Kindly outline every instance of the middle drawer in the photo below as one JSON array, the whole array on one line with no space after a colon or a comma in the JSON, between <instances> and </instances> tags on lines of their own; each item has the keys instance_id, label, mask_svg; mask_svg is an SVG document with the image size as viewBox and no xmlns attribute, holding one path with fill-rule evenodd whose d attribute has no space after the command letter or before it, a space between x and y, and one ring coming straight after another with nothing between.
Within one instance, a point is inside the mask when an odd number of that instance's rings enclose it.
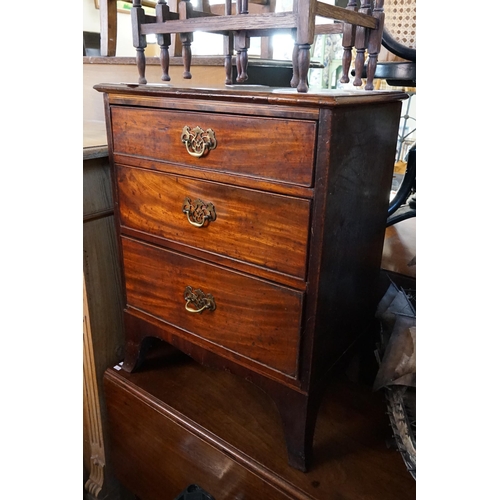
<instances>
[{"instance_id":1,"label":"middle drawer","mask_svg":"<svg viewBox=\"0 0 500 500\"><path fill-rule=\"evenodd\" d=\"M116 165L121 225L186 245L215 253L303 279L306 275L307 250L309 234L310 201L286 196L263 192L168 174Z\"/></svg>"}]
</instances>

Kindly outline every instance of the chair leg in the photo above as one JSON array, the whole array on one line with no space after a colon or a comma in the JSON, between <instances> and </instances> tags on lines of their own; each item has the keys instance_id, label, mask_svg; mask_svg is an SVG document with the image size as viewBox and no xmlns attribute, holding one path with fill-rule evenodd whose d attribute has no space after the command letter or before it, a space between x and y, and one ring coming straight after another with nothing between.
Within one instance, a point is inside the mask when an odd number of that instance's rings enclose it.
<instances>
[{"instance_id":1,"label":"chair leg","mask_svg":"<svg viewBox=\"0 0 500 500\"><path fill-rule=\"evenodd\" d=\"M384 7L384 0L376 0L374 6L373 15L378 21L378 28L375 30L370 30L368 42L368 48L369 58L366 71L367 73L367 81L365 86L365 90L374 90L373 82L378 59L378 55L380 51L385 18Z\"/></svg>"},{"instance_id":2,"label":"chair leg","mask_svg":"<svg viewBox=\"0 0 500 500\"><path fill-rule=\"evenodd\" d=\"M292 54L292 78L290 82L290 86L293 88L297 87L299 82L298 61L298 51L299 51L297 42L296 44L295 42Z\"/></svg>"},{"instance_id":3,"label":"chair leg","mask_svg":"<svg viewBox=\"0 0 500 500\"><path fill-rule=\"evenodd\" d=\"M181 41L182 45L182 55L184 68L183 79L191 79L192 77L190 70L191 66L192 57L191 44L193 41L193 33L180 33L179 37ZM192 17L193 8L190 0L183 0L178 4L179 20L186 20Z\"/></svg>"},{"instance_id":4,"label":"chair leg","mask_svg":"<svg viewBox=\"0 0 500 500\"><path fill-rule=\"evenodd\" d=\"M162 70L162 81L170 81L169 70L169 53L168 49L171 44L171 34L156 34L157 42L160 48L160 63ZM156 7L156 16L157 22L164 22L169 19L169 14L170 10L168 6L164 0L159 0Z\"/></svg>"},{"instance_id":5,"label":"chair leg","mask_svg":"<svg viewBox=\"0 0 500 500\"><path fill-rule=\"evenodd\" d=\"M141 6L140 0L134 0L133 6L131 10L132 26L133 44L136 49L136 61L139 75L138 84L146 84L147 82L145 75L146 60L144 51L147 46L146 36L140 34L140 26L145 23L145 14L144 10Z\"/></svg>"},{"instance_id":6,"label":"chair leg","mask_svg":"<svg viewBox=\"0 0 500 500\"><path fill-rule=\"evenodd\" d=\"M184 68L183 79L191 79L192 77L190 70L191 66L192 57L191 44L193 40L193 33L181 33L180 38L182 42L182 55Z\"/></svg>"},{"instance_id":7,"label":"chair leg","mask_svg":"<svg viewBox=\"0 0 500 500\"><path fill-rule=\"evenodd\" d=\"M297 63L298 71L298 78L297 91L303 93L308 93L308 85L307 80L310 64L310 52L311 44L299 44L298 47Z\"/></svg>"},{"instance_id":8,"label":"chair leg","mask_svg":"<svg viewBox=\"0 0 500 500\"><path fill-rule=\"evenodd\" d=\"M368 44L368 37L369 31L366 27L358 26L356 28L355 45L356 49L355 70L355 77L353 83L354 86L362 86L362 80L361 76L364 68L366 48ZM370 15L371 13L371 6L369 0L362 0L362 4L359 10L359 13Z\"/></svg>"},{"instance_id":9,"label":"chair leg","mask_svg":"<svg viewBox=\"0 0 500 500\"><path fill-rule=\"evenodd\" d=\"M248 64L248 50L250 43L250 39L245 31L237 33L235 37L236 41L237 59L236 57L237 69L238 73L236 79L237 83L244 83L248 78L247 70Z\"/></svg>"},{"instance_id":10,"label":"chair leg","mask_svg":"<svg viewBox=\"0 0 500 500\"><path fill-rule=\"evenodd\" d=\"M352 59L352 49L354 45L355 39L355 32L356 28L352 24L344 23L343 29L343 33L342 44L344 49L342 59L342 75L339 82L346 84L350 81L349 77L349 73ZM355 11L357 7L357 0L350 0L346 8L348 10Z\"/></svg>"}]
</instances>

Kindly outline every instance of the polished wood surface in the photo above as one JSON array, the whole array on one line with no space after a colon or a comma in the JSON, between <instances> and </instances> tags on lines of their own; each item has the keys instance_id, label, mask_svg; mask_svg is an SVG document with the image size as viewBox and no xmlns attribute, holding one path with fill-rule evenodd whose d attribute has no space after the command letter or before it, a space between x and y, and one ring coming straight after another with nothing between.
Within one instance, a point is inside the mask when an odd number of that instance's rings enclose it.
<instances>
[{"instance_id":1,"label":"polished wood surface","mask_svg":"<svg viewBox=\"0 0 500 500\"><path fill-rule=\"evenodd\" d=\"M275 370L295 379L298 371L298 353L300 334L303 293L250 277L180 254L125 238L122 238L123 259L128 306L147 313L182 331L192 335L191 341L231 359L250 366L256 371ZM206 310L199 314L186 313L186 308L195 309L195 305L185 303L185 291L187 286L214 296L215 311Z\"/></svg>"},{"instance_id":2,"label":"polished wood surface","mask_svg":"<svg viewBox=\"0 0 500 500\"><path fill-rule=\"evenodd\" d=\"M327 373L365 332L372 320L378 298L377 289L401 103L405 93L336 92L304 95L265 90L179 89L171 87L122 85L96 85L105 95L109 139L114 171L116 219L124 277L126 344L124 370L138 370L152 337L163 339L206 366L224 368L252 381L272 398L281 416L290 466L306 471L310 461L315 423ZM190 240L192 228L188 221L176 225L167 238L161 235L173 209L180 215L184 202L163 205L159 197L175 197L187 186L196 190L203 184L202 199L221 207L221 217L195 228L214 242L206 242L201 236ZM187 124L215 130L217 145L195 158L189 154L181 139ZM216 299L211 310L186 302L185 287ZM147 215L132 230L125 225L140 212ZM235 227L225 215L231 212L241 220ZM251 223L260 219L261 229ZM286 242L295 233L296 242ZM295 221L293 207L299 207ZM161 164L165 174L156 171ZM306 266L298 263L305 256ZM286 247L295 244L290 254Z\"/></svg>"},{"instance_id":3,"label":"polished wood surface","mask_svg":"<svg viewBox=\"0 0 500 500\"><path fill-rule=\"evenodd\" d=\"M304 279L306 274L306 261L308 238L308 224L310 216L310 201L182 177L117 165L117 175L121 208L121 224L126 227L204 250L244 261ZM193 203L197 200L212 204L216 219L205 223L201 228L192 224L189 213L182 212L186 197ZM140 199L136 193L141 193Z\"/></svg>"},{"instance_id":4,"label":"polished wood surface","mask_svg":"<svg viewBox=\"0 0 500 500\"><path fill-rule=\"evenodd\" d=\"M116 153L147 157L209 169L213 169L260 178L268 178L290 183L307 186L311 186L314 155L314 142L316 131L316 122L282 120L258 117L197 113L116 107L111 109L111 119L113 123L113 148ZM200 126L204 131L213 130L218 145L202 158L196 158L190 155L181 139L181 134L185 125L193 129ZM288 168L281 168L284 163ZM278 139L280 146L276 148Z\"/></svg>"},{"instance_id":5,"label":"polished wood surface","mask_svg":"<svg viewBox=\"0 0 500 500\"><path fill-rule=\"evenodd\" d=\"M271 400L253 384L223 371L205 368L166 345L158 344L151 349L149 358L138 372L131 374L112 368L104 374L112 444L112 463L121 481L142 500L162 500L175 497L191 483L198 484L218 500L250 499L381 500L407 500L415 498L415 482L407 471L399 454L395 449L388 448L386 442L391 436L382 393L373 393L370 387L349 380L341 373L328 386L318 416L314 447L315 459L309 473L303 473L287 466L284 437L279 416Z\"/></svg>"}]
</instances>

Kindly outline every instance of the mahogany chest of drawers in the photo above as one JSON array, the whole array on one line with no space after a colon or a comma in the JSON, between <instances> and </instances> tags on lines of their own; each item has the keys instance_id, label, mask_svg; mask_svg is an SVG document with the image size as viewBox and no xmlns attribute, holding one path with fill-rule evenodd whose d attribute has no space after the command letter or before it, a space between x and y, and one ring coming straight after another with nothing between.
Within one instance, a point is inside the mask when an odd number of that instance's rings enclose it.
<instances>
[{"instance_id":1,"label":"mahogany chest of drawers","mask_svg":"<svg viewBox=\"0 0 500 500\"><path fill-rule=\"evenodd\" d=\"M116 228L119 236L124 287L126 339L124 369L130 372L139 366L152 338L161 338L203 364L224 369L252 381L272 397L281 416L290 465L305 471L311 456L315 420L321 397L322 380L341 355L349 348L373 317L402 98L407 94L396 92L347 92L307 94L249 89L180 89L169 86L104 84L94 87L104 93L110 158L113 171Z\"/></svg>"}]
</instances>

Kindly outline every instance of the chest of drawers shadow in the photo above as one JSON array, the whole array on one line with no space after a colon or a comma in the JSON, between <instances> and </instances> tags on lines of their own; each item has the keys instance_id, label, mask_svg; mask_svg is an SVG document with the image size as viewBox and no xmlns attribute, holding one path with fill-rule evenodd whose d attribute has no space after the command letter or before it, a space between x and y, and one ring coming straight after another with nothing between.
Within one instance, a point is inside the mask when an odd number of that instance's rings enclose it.
<instances>
[{"instance_id":1,"label":"chest of drawers shadow","mask_svg":"<svg viewBox=\"0 0 500 500\"><path fill-rule=\"evenodd\" d=\"M307 94L250 89L182 89L166 86L103 84L94 87L104 94L110 156L113 170L116 229L119 237L124 287L126 344L124 370L137 370L152 338L161 338L204 365L224 369L250 380L271 396L281 416L290 466L306 471L311 455L315 420L326 375L373 318L401 105L406 95L398 92L351 92Z\"/></svg>"}]
</instances>

